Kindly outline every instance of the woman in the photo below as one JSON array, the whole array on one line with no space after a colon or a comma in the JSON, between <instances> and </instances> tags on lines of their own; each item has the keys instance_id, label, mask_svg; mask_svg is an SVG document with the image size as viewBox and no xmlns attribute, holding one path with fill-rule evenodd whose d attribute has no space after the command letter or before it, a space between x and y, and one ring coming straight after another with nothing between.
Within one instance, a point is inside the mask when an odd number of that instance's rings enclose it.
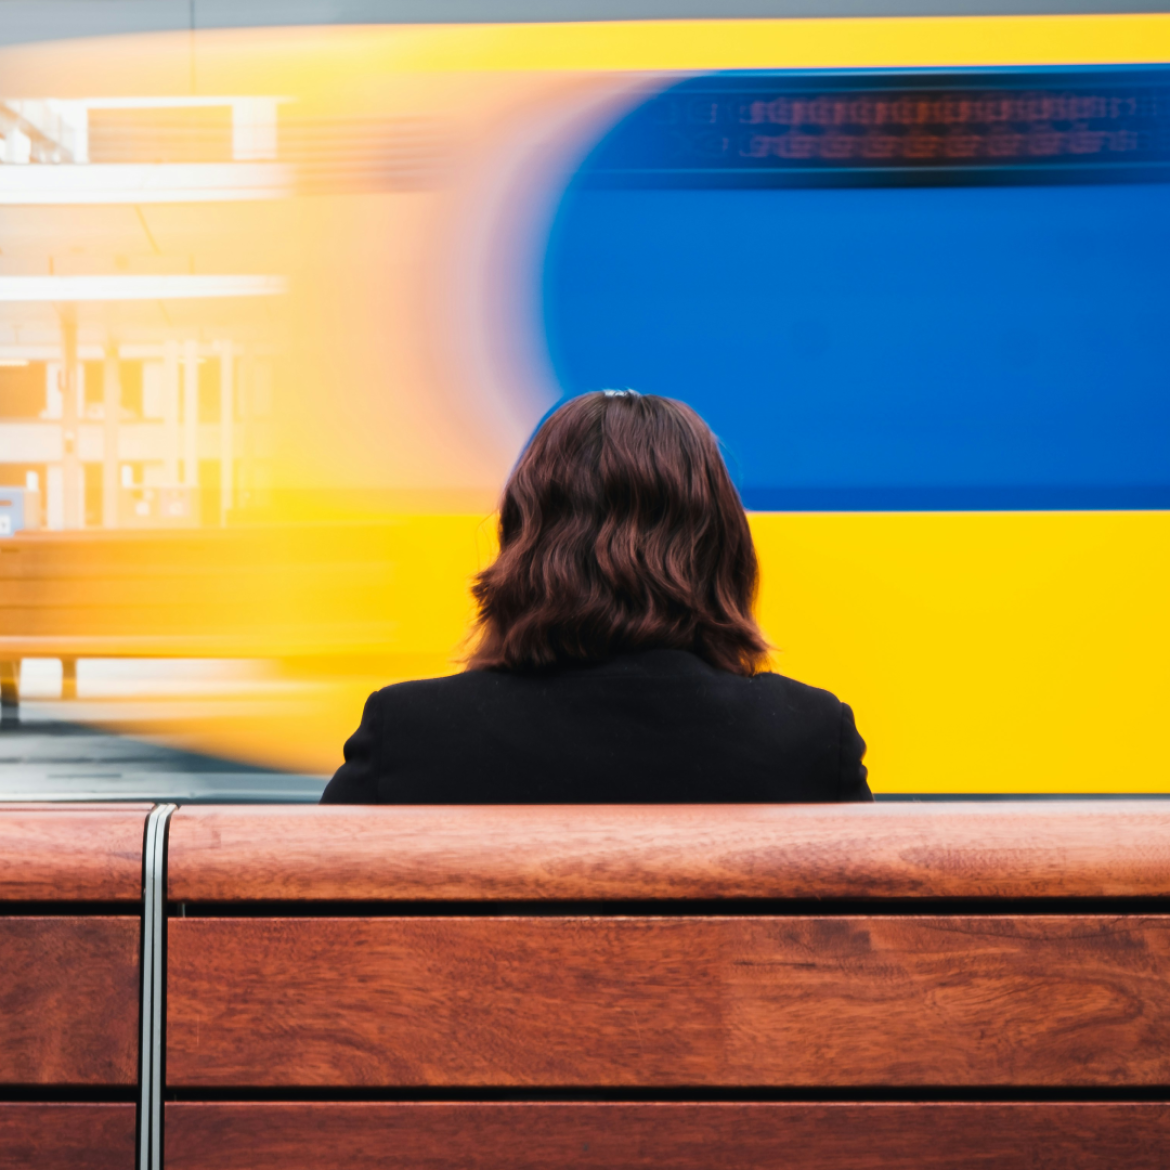
<instances>
[{"instance_id":1,"label":"woman","mask_svg":"<svg viewBox=\"0 0 1170 1170\"><path fill-rule=\"evenodd\" d=\"M710 430L690 407L666 398L607 391L577 397L556 410L537 432L511 475L500 507L500 555L473 585L480 616L467 671L452 677L395 684L370 696L359 728L345 746L345 761L324 792L323 803L617 803L810 802L870 800L862 742L850 709L829 693L762 670L768 648L752 614L759 570L746 517Z\"/></svg>"}]
</instances>

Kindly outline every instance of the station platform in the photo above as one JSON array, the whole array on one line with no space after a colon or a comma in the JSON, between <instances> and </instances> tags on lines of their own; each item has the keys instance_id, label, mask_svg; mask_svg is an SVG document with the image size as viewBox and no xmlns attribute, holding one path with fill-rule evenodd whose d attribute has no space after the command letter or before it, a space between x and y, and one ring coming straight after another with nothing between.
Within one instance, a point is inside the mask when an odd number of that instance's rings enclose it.
<instances>
[{"instance_id":1,"label":"station platform","mask_svg":"<svg viewBox=\"0 0 1170 1170\"><path fill-rule=\"evenodd\" d=\"M180 803L316 803L329 777L274 771L178 749L150 739L115 734L91 725L39 717L37 711L29 711L21 725L0 729L0 802L102 800L144 800Z\"/></svg>"}]
</instances>

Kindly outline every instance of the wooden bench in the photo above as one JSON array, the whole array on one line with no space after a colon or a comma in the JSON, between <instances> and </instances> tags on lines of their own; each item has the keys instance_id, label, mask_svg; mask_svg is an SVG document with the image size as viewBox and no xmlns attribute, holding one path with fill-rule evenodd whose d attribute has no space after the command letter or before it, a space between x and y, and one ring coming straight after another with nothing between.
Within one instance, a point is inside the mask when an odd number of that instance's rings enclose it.
<instances>
[{"instance_id":1,"label":"wooden bench","mask_svg":"<svg viewBox=\"0 0 1170 1170\"><path fill-rule=\"evenodd\" d=\"M165 1146L166 1170L591 1167L758 1168L1164 1167L1170 1139L1170 804L1154 801L1042 802L828 807L576 808L180 808L169 840Z\"/></svg>"},{"instance_id":2,"label":"wooden bench","mask_svg":"<svg viewBox=\"0 0 1170 1170\"><path fill-rule=\"evenodd\" d=\"M0 806L0 1168L133 1170L135 1163L136 1108L138 1099L144 824L151 805Z\"/></svg>"},{"instance_id":3,"label":"wooden bench","mask_svg":"<svg viewBox=\"0 0 1170 1170\"><path fill-rule=\"evenodd\" d=\"M470 1167L878 1168L1164 1167L1170 1133L1170 803L1148 800L805 807L449 808L182 807L167 824L168 806L0 806L0 1166L110 1170L265 1170Z\"/></svg>"}]
</instances>

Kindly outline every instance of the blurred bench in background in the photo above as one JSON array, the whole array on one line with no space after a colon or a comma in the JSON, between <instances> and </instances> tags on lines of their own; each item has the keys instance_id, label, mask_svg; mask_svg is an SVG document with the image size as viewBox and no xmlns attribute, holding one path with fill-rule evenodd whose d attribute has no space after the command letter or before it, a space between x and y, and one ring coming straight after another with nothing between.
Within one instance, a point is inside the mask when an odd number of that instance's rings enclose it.
<instances>
[{"instance_id":1,"label":"blurred bench in background","mask_svg":"<svg viewBox=\"0 0 1170 1170\"><path fill-rule=\"evenodd\" d=\"M0 543L0 705L8 722L17 718L19 665L24 658L58 658L63 664L63 698L75 697L78 658L269 658L312 672L354 669L400 678L402 658L410 660L406 673L444 673L452 650L466 631L471 610L466 584L478 566L476 517L442 516L360 522L194 530L27 532Z\"/></svg>"},{"instance_id":2,"label":"blurred bench in background","mask_svg":"<svg viewBox=\"0 0 1170 1170\"><path fill-rule=\"evenodd\" d=\"M38 1170L133 1170L139 1070L139 1006L144 824L151 805L75 805L64 806L0 805L0 1167L34 1167Z\"/></svg>"},{"instance_id":3,"label":"blurred bench in background","mask_svg":"<svg viewBox=\"0 0 1170 1170\"><path fill-rule=\"evenodd\" d=\"M170 827L165 1165L171 1170L423 1167L816 1167L1161 1167L1170 1130L1170 804L1150 801L892 805L872 807L180 809Z\"/></svg>"}]
</instances>

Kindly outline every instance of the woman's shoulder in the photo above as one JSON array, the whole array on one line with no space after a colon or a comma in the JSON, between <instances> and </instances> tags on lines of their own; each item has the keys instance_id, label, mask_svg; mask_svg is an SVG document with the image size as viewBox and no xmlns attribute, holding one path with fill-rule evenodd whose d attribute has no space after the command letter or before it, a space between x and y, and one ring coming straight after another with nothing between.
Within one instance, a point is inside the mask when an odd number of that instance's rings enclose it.
<instances>
[{"instance_id":1,"label":"woman's shoulder","mask_svg":"<svg viewBox=\"0 0 1170 1170\"><path fill-rule=\"evenodd\" d=\"M670 681L669 693L677 697L679 684L698 701L703 692L721 694L722 700L765 709L770 714L784 714L811 723L840 720L843 704L832 692L771 671L744 676L715 668L689 653L671 651L624 656L599 666L547 672L515 672L504 670L468 670L445 676L389 684L371 696L371 705L379 716L397 720L445 718L458 711L487 711L531 701L555 701L562 690L574 698L597 691L607 692L614 687L650 687L656 691Z\"/></svg>"},{"instance_id":2,"label":"woman's shoulder","mask_svg":"<svg viewBox=\"0 0 1170 1170\"><path fill-rule=\"evenodd\" d=\"M772 705L780 705L787 712L813 718L840 719L843 702L831 691L804 683L785 675L774 672L760 672L744 680L749 690L757 700Z\"/></svg>"},{"instance_id":3,"label":"woman's shoulder","mask_svg":"<svg viewBox=\"0 0 1170 1170\"><path fill-rule=\"evenodd\" d=\"M424 708L437 704L472 698L485 692L507 685L502 672L483 670L464 670L455 674L396 682L383 687L370 697L383 709L403 710L415 707Z\"/></svg>"}]
</instances>

